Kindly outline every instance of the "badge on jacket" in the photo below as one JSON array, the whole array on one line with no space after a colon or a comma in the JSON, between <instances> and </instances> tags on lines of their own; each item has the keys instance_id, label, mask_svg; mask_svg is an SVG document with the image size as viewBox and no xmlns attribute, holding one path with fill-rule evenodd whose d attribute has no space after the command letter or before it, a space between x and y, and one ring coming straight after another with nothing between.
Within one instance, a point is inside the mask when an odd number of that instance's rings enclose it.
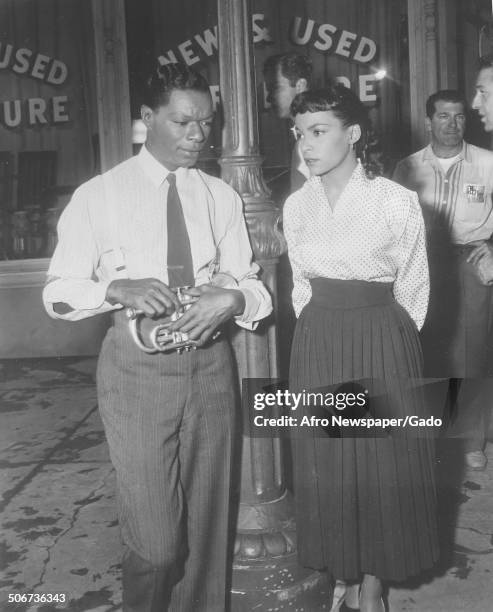
<instances>
[{"instance_id":1,"label":"badge on jacket","mask_svg":"<svg viewBox=\"0 0 493 612\"><path fill-rule=\"evenodd\" d=\"M473 184L464 184L464 192L466 196L469 203L484 203L485 199L485 193L486 189L485 185Z\"/></svg>"}]
</instances>

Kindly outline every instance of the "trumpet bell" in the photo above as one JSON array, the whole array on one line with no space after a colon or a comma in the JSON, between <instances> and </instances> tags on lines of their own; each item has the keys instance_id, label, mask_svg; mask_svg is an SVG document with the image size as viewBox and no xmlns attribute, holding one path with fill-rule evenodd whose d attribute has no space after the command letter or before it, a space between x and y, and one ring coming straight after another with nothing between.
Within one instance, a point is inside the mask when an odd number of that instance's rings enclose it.
<instances>
[{"instance_id":1,"label":"trumpet bell","mask_svg":"<svg viewBox=\"0 0 493 612\"><path fill-rule=\"evenodd\" d=\"M188 287L180 287L172 290L176 293L181 305L181 310L173 313L163 321L156 322L146 317L144 312L129 307L126 311L130 333L136 345L143 351L150 354L161 352L168 352L175 351L180 352L194 350L199 346L197 342L189 338L187 334L183 332L170 330L172 323L179 319L192 305L197 299L182 292Z\"/></svg>"}]
</instances>

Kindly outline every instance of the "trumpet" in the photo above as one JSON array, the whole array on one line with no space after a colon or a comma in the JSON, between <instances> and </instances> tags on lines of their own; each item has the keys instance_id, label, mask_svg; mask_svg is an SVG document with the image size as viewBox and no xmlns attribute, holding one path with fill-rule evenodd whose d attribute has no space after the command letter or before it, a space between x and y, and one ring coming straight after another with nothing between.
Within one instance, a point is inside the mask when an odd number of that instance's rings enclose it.
<instances>
[{"instance_id":1,"label":"trumpet","mask_svg":"<svg viewBox=\"0 0 493 612\"><path fill-rule=\"evenodd\" d=\"M197 298L187 295L184 291L190 287L184 286L171 289L176 294L181 306L180 310L173 313L162 322L156 323L147 334L148 338L144 339L144 334L142 330L142 319L146 318L145 314L142 310L138 310L134 308L127 308L126 312L130 333L136 345L145 353L152 354L159 352L163 353L168 352L175 351L179 353L183 351L187 352L196 349L198 345L196 341L189 338L187 333L178 331L172 331L169 329L173 322L179 319L190 308Z\"/></svg>"}]
</instances>

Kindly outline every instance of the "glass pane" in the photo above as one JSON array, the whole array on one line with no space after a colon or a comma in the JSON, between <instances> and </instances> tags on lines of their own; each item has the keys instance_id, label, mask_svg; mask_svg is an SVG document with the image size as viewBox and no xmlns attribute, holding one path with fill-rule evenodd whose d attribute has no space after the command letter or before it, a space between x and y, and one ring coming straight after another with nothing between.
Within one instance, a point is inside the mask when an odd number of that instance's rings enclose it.
<instances>
[{"instance_id":1,"label":"glass pane","mask_svg":"<svg viewBox=\"0 0 493 612\"><path fill-rule=\"evenodd\" d=\"M276 200L281 201L289 188L289 167L293 142L286 122L278 119L267 104L262 72L264 61L273 54L291 52L309 56L313 65L312 87L325 85L329 78L335 78L353 89L368 106L379 141L389 160L399 157L409 144L409 84L406 8L406 1L380 0L377 4L371 0L286 0L275 2L271 0L252 0L252 23L248 25L252 35L258 91L258 106L261 151L265 157L264 174ZM159 58L162 63L181 61L198 70L208 78L214 99L219 100L219 82L217 48L217 0L169 0L164 3L159 0L126 0L129 65L134 119L139 117L138 79L150 61ZM214 161L220 154L221 126L219 116L206 153L200 162L209 171L218 172ZM399 125L399 139L396 138L396 125Z\"/></svg>"},{"instance_id":2,"label":"glass pane","mask_svg":"<svg viewBox=\"0 0 493 612\"><path fill-rule=\"evenodd\" d=\"M0 258L17 259L47 257L51 255L56 241L56 224L60 213L75 188L98 170L97 119L95 106L94 73L90 3L83 0L1 0L0 5L0 19L3 29L0 45L0 86L2 93L0 104L0 212L2 225Z\"/></svg>"},{"instance_id":3,"label":"glass pane","mask_svg":"<svg viewBox=\"0 0 493 612\"><path fill-rule=\"evenodd\" d=\"M178 61L188 64L206 77L209 83L215 107L219 101L219 78L217 48L217 0L169 0L164 3L159 0L150 0L146 2L139 0L125 0L127 41L132 118L134 122L134 143L142 142L145 136L136 122L140 117L139 84L157 60L163 64ZM201 153L198 165L209 174L219 175L220 170L216 160L220 156L221 138L221 121L217 115L206 147ZM139 147L134 146L134 152Z\"/></svg>"}]
</instances>

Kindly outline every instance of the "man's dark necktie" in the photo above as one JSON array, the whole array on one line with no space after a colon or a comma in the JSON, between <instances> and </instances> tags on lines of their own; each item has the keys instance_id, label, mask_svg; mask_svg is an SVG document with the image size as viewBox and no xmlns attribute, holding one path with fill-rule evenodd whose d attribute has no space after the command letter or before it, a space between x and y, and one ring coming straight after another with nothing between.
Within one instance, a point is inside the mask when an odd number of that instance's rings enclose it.
<instances>
[{"instance_id":1,"label":"man's dark necktie","mask_svg":"<svg viewBox=\"0 0 493 612\"><path fill-rule=\"evenodd\" d=\"M167 223L168 249L167 253L168 283L169 287L194 286L194 279L193 264L190 243L184 217L182 204L180 200L176 186L176 177L174 173L169 173L167 178L169 185L167 200Z\"/></svg>"}]
</instances>

